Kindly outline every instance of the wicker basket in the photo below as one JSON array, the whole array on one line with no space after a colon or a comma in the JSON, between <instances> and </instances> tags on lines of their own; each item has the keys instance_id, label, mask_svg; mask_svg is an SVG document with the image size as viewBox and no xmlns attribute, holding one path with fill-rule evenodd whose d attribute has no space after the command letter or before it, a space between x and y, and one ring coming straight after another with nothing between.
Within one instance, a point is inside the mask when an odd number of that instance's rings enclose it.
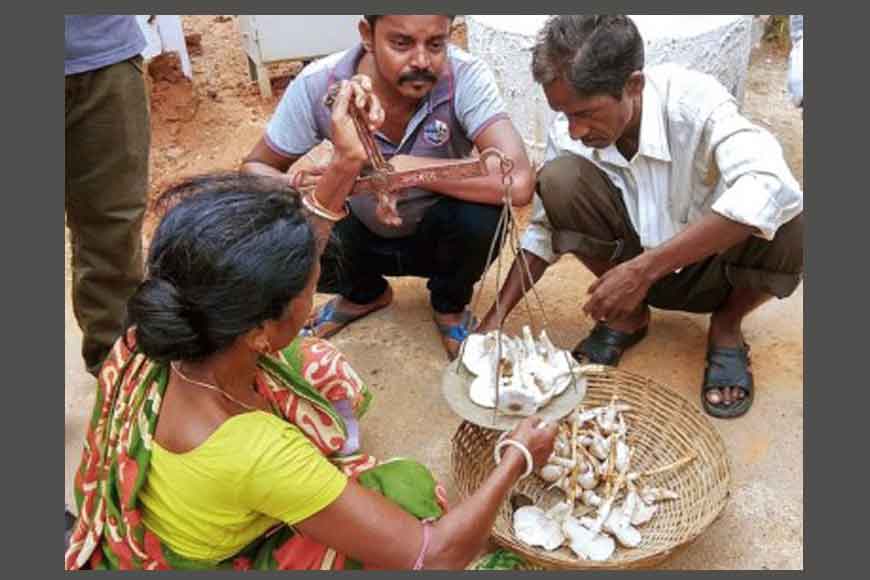
<instances>
[{"instance_id":1,"label":"wicker basket","mask_svg":"<svg viewBox=\"0 0 870 580\"><path fill-rule=\"evenodd\" d=\"M697 458L686 466L648 478L649 484L670 489L680 494L680 499L658 503L659 510L650 522L641 527L643 542L634 549L618 548L612 557L604 562L583 561L565 547L551 553L520 542L513 533L511 500L506 500L500 508L492 533L496 543L521 555L531 563L549 569L615 569L650 567L661 562L678 548L695 539L720 515L730 494L731 476L726 450L719 434L703 414L675 392L638 375L599 365L588 365L584 369L589 385L583 404L587 407L608 404L612 395L632 405L632 410L625 413L629 429L628 442L635 450L633 465L637 470L644 471L669 464L693 452ZM464 421L454 436L451 460L454 480L463 499L474 492L495 467L492 452L499 433ZM544 507L553 501L554 492L545 492L545 483L535 475L518 483L513 493L526 496Z\"/></svg>"}]
</instances>

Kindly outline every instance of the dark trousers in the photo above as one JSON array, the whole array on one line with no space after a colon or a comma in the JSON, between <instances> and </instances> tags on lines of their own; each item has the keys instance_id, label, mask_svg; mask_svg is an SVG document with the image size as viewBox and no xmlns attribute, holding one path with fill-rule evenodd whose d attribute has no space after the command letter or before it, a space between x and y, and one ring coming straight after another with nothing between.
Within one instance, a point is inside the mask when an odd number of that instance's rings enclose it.
<instances>
[{"instance_id":1,"label":"dark trousers","mask_svg":"<svg viewBox=\"0 0 870 580\"><path fill-rule=\"evenodd\" d=\"M538 177L538 191L553 229L553 247L559 253L572 253L581 259L585 258L617 264L630 260L643 252L639 237L632 225L620 191L612 183L606 175L591 162L579 156L565 156L553 160L544 167ZM647 304L661 309L705 313L717 311L735 287L752 288L780 298L790 296L801 281L803 269L803 216L799 215L779 228L773 240L769 241L754 236L722 253L688 266L659 280L651 287L647 297Z\"/></svg>"},{"instance_id":2,"label":"dark trousers","mask_svg":"<svg viewBox=\"0 0 870 580\"><path fill-rule=\"evenodd\" d=\"M142 280L143 272L141 231L148 190L148 158L150 143L149 109L143 74L142 57L138 57L93 71L65 77L66 222L71 234L72 266L72 299L75 316L83 333L82 355L89 372L95 375L114 342L121 333L126 311L126 302Z\"/></svg>"},{"instance_id":3,"label":"dark trousers","mask_svg":"<svg viewBox=\"0 0 870 580\"><path fill-rule=\"evenodd\" d=\"M471 299L475 283L479 280L485 268L487 256L501 215L501 207L467 202L444 196L427 210L415 233L407 237L392 239L377 236L352 214L337 224L333 230L331 240L321 260L322 271L318 287L319 292L336 293L355 303L364 304L372 302L386 290L387 282L384 276L414 276L427 278L432 307L436 312L445 314L462 312ZM497 243L494 257L501 246Z\"/></svg>"}]
</instances>

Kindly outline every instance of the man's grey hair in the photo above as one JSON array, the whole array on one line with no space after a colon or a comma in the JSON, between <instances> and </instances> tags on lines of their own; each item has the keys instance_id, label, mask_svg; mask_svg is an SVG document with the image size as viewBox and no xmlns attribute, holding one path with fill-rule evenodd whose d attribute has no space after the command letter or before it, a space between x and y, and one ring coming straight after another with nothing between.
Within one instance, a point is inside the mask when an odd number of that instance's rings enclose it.
<instances>
[{"instance_id":1,"label":"man's grey hair","mask_svg":"<svg viewBox=\"0 0 870 580\"><path fill-rule=\"evenodd\" d=\"M580 96L610 95L619 100L630 74L644 68L644 48L643 41L633 21L625 15L557 15L548 19L538 37L532 53L532 73L535 81L543 85L562 79L569 83Z\"/></svg>"}]
</instances>

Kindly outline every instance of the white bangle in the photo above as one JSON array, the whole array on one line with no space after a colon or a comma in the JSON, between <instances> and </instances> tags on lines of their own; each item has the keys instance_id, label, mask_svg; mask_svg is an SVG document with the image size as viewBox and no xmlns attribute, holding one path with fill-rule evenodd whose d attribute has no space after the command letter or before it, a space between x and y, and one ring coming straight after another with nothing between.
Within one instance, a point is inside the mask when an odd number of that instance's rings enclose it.
<instances>
[{"instance_id":1,"label":"white bangle","mask_svg":"<svg viewBox=\"0 0 870 580\"><path fill-rule=\"evenodd\" d=\"M501 458L501 450L507 446L512 446L518 449L523 454L526 464L525 472L518 478L521 480L529 476L533 472L534 464L531 453L525 445L513 439L503 439L497 443L494 449L494 457L496 465L500 464Z\"/></svg>"},{"instance_id":2,"label":"white bangle","mask_svg":"<svg viewBox=\"0 0 870 580\"><path fill-rule=\"evenodd\" d=\"M343 209L343 213L339 214L328 209L321 204L312 191L302 196L302 203L311 213L323 219L336 223L347 217L350 213L346 201Z\"/></svg>"}]
</instances>

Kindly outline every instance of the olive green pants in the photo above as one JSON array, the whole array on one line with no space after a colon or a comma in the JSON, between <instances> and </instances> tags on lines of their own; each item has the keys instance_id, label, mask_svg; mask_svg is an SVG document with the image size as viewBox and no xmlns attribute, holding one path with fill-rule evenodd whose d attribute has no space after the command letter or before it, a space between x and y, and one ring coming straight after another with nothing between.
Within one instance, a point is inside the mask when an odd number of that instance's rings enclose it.
<instances>
[{"instance_id":1,"label":"olive green pants","mask_svg":"<svg viewBox=\"0 0 870 580\"><path fill-rule=\"evenodd\" d=\"M543 168L538 177L538 191L553 229L553 247L557 253L572 253L580 259L586 258L618 264L629 260L644 252L639 237L632 225L620 191L612 183L606 175L591 162L579 156L570 155L554 159ZM792 294L801 281L803 269L803 218L802 214L779 228L773 240L769 241L754 236L722 253L688 266L657 281L649 290L646 303L656 308L700 313L717 311L735 287L752 288L782 299Z\"/></svg>"},{"instance_id":2,"label":"olive green pants","mask_svg":"<svg viewBox=\"0 0 870 580\"><path fill-rule=\"evenodd\" d=\"M142 280L143 268L141 231L147 196L150 137L150 117L141 55L97 70L65 76L65 144L66 188L65 201L66 223L70 231L72 258L72 299L75 316L83 333L82 355L89 372L95 375L114 342L121 333L126 313L126 302Z\"/></svg>"}]
</instances>

